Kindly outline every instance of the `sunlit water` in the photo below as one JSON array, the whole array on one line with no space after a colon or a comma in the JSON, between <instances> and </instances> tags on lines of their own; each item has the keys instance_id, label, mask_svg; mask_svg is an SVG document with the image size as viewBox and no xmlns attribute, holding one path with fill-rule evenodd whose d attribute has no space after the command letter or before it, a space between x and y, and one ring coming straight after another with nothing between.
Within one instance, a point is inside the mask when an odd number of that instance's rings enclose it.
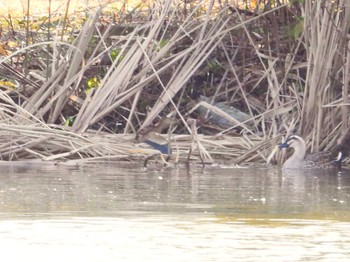
<instances>
[{"instance_id":1,"label":"sunlit water","mask_svg":"<svg viewBox=\"0 0 350 262\"><path fill-rule=\"evenodd\" d=\"M105 165L78 167L70 167L46 165L0 165L0 252L2 261L350 261L350 173L346 171L341 174L333 172L305 172L283 173L277 169L216 168L167 169L160 171L153 171L140 168L122 169L114 165Z\"/></svg>"}]
</instances>

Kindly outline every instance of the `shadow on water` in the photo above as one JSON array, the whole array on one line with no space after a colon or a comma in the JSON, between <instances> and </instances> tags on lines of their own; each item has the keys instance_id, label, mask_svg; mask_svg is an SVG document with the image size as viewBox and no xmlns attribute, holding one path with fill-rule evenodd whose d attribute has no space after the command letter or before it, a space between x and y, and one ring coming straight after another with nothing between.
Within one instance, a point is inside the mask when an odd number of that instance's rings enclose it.
<instances>
[{"instance_id":1,"label":"shadow on water","mask_svg":"<svg viewBox=\"0 0 350 262\"><path fill-rule=\"evenodd\" d=\"M137 169L121 169L114 165L105 165L73 167L46 165L2 165L0 172L0 213L11 216L31 214L36 215L61 215L112 216L136 212L143 212L174 213L212 213L219 216L237 218L298 218L337 219L341 220L349 218L350 188L350 174L346 171L341 174L323 170L282 172L277 169L214 168L172 169L165 169L161 171L152 171L141 168Z\"/></svg>"}]
</instances>

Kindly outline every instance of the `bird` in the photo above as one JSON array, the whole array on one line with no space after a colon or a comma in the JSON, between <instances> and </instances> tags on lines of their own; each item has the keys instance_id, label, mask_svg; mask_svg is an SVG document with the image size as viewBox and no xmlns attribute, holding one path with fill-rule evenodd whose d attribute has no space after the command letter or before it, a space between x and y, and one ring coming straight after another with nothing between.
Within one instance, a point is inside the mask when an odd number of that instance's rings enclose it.
<instances>
[{"instance_id":1,"label":"bird","mask_svg":"<svg viewBox=\"0 0 350 262\"><path fill-rule=\"evenodd\" d=\"M342 132L340 137L338 138L336 148L338 152L341 152L342 156L341 155L342 159L344 159L348 157L350 153L350 127L349 127L342 131Z\"/></svg>"},{"instance_id":2,"label":"bird","mask_svg":"<svg viewBox=\"0 0 350 262\"><path fill-rule=\"evenodd\" d=\"M307 147L304 139L298 135L292 135L287 138L285 142L278 145L278 149L288 148L290 147L294 149L292 156L285 161L281 169L329 169L333 168L336 169L341 170L341 164L343 159L344 159L343 155L340 150L334 159L334 153L328 151L324 151L308 154L306 152Z\"/></svg>"},{"instance_id":3,"label":"bird","mask_svg":"<svg viewBox=\"0 0 350 262\"><path fill-rule=\"evenodd\" d=\"M171 145L169 139L164 138L161 134L163 130L178 122L174 119L163 117L156 125L152 125L148 126L142 130L137 133L136 140L141 143L145 143L151 146L153 149L157 150L161 154L167 155L167 159L165 160L169 160L171 153ZM148 160L155 154L151 154L153 155L146 157L144 164L144 166L148 166L147 165Z\"/></svg>"}]
</instances>

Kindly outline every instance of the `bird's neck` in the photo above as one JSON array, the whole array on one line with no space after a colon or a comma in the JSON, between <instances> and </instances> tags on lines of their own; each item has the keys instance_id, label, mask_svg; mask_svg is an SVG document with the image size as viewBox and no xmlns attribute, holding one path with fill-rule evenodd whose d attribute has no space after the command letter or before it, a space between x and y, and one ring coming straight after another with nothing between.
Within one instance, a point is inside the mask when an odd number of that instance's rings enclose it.
<instances>
[{"instance_id":1,"label":"bird's neck","mask_svg":"<svg viewBox=\"0 0 350 262\"><path fill-rule=\"evenodd\" d=\"M299 144L298 146L294 147L293 146L294 151L293 155L290 157L292 158L300 160L304 160L306 153L306 145L303 143Z\"/></svg>"}]
</instances>

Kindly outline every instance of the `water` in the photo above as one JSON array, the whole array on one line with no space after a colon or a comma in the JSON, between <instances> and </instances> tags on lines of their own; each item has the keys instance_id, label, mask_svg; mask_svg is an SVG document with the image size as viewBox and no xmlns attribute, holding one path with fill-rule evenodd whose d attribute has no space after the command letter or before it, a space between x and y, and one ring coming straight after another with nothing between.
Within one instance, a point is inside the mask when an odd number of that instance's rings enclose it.
<instances>
[{"instance_id":1,"label":"water","mask_svg":"<svg viewBox=\"0 0 350 262\"><path fill-rule=\"evenodd\" d=\"M282 173L279 169L193 168L189 170L183 168L158 171L142 169L120 169L116 165L73 167L46 165L0 165L0 255L8 261L197 261L350 261L350 172L339 174L328 171Z\"/></svg>"}]
</instances>

